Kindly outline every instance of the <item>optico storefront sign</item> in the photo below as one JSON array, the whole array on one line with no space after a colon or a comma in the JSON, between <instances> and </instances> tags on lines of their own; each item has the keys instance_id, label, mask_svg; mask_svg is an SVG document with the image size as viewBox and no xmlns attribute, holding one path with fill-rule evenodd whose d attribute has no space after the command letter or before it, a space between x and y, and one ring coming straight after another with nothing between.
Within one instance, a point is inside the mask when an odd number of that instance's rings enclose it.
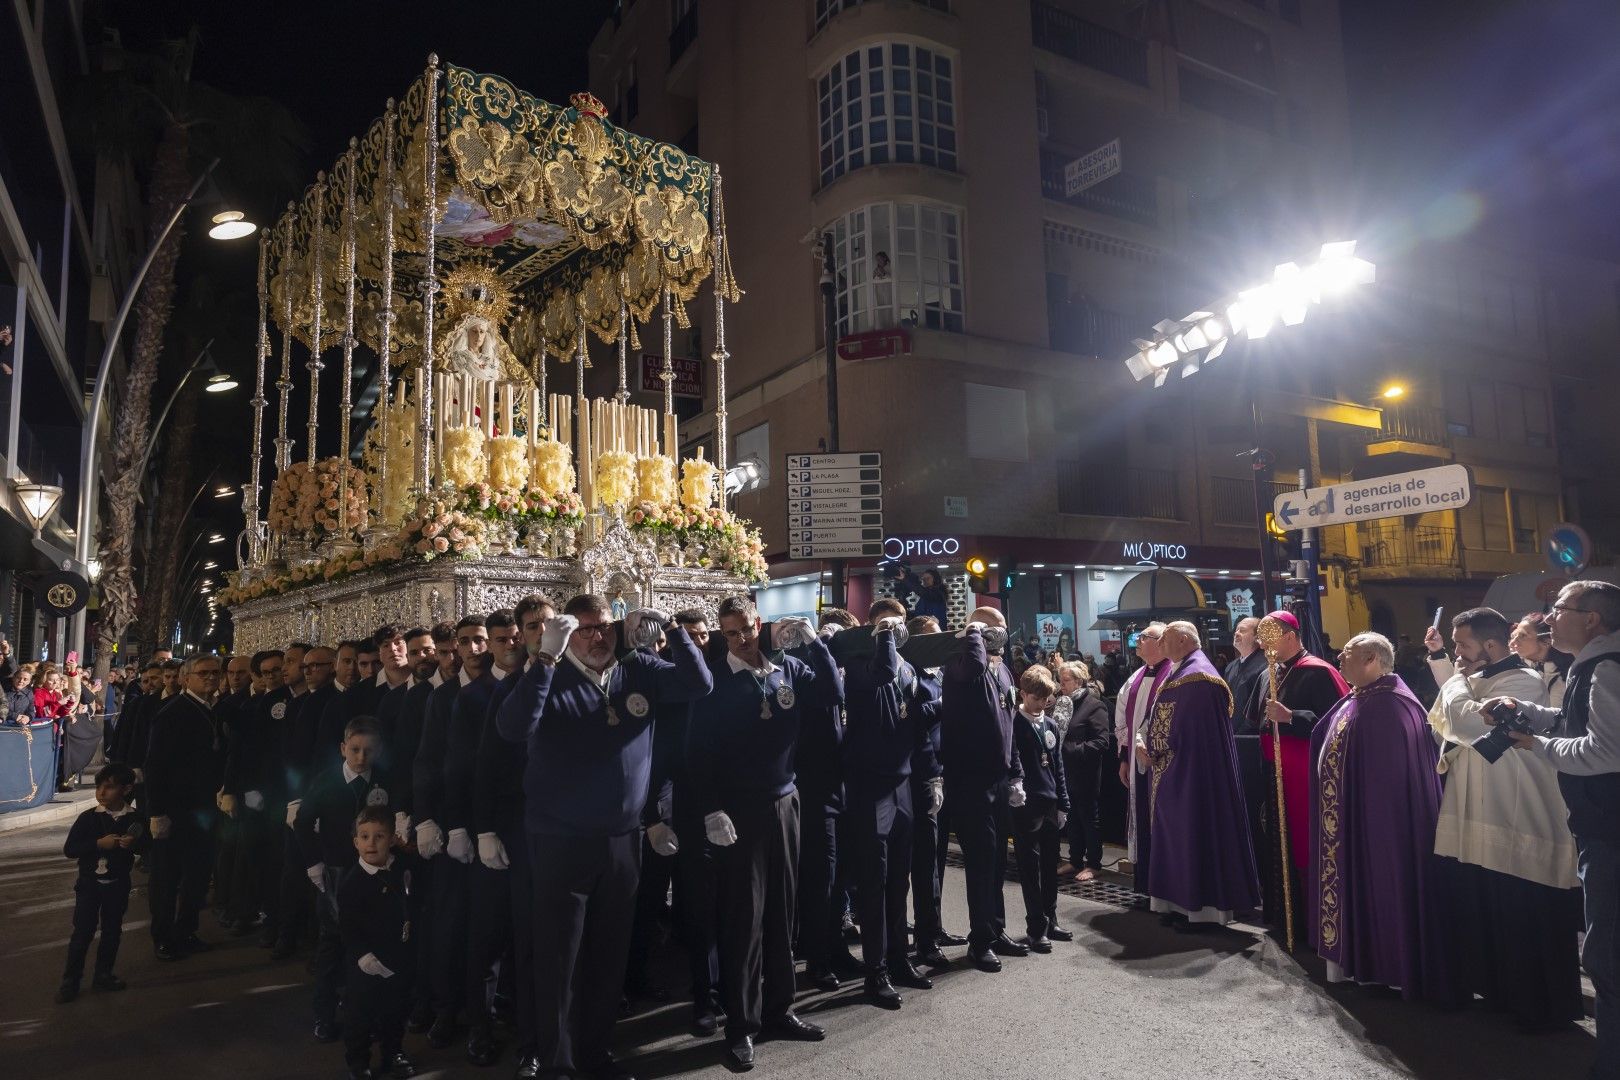
<instances>
[{"instance_id":1,"label":"optico storefront sign","mask_svg":"<svg viewBox=\"0 0 1620 1080\"><path fill-rule=\"evenodd\" d=\"M1188 550L1185 545L1160 543L1144 539L1143 540L1125 541L1123 545L1123 558L1132 560L1138 565L1156 565L1168 562L1186 562L1188 558Z\"/></svg>"},{"instance_id":2,"label":"optico storefront sign","mask_svg":"<svg viewBox=\"0 0 1620 1080\"><path fill-rule=\"evenodd\" d=\"M961 544L956 536L909 536L905 537L891 536L882 541L884 558L895 560L924 557L938 557L953 556L961 553Z\"/></svg>"}]
</instances>

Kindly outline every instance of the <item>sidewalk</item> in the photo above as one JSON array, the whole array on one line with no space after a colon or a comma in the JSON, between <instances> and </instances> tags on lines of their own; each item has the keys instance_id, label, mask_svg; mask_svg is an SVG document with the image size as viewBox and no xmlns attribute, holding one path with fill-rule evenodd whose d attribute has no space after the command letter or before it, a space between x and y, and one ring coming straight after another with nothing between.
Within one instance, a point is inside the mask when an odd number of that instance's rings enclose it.
<instances>
[{"instance_id":1,"label":"sidewalk","mask_svg":"<svg viewBox=\"0 0 1620 1080\"><path fill-rule=\"evenodd\" d=\"M87 782L72 792L55 794L51 801L31 809L0 814L0 833L42 824L71 820L94 803L95 795L94 783Z\"/></svg>"}]
</instances>

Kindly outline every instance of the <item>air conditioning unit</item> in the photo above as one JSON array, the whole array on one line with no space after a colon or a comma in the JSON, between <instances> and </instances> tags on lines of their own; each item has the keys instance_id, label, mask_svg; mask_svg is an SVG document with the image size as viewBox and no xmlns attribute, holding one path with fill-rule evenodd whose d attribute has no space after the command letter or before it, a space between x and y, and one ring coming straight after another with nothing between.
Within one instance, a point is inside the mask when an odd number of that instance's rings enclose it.
<instances>
[{"instance_id":1,"label":"air conditioning unit","mask_svg":"<svg viewBox=\"0 0 1620 1080\"><path fill-rule=\"evenodd\" d=\"M1048 110L1044 107L1037 106L1035 111L1038 137L1044 139L1049 138L1049 117Z\"/></svg>"}]
</instances>

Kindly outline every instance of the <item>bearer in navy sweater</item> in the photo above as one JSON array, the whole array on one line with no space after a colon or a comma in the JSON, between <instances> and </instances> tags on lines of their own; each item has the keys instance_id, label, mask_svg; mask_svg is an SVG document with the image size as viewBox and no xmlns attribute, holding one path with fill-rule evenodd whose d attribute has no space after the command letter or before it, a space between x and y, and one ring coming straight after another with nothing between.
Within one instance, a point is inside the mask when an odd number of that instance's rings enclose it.
<instances>
[{"instance_id":1,"label":"bearer in navy sweater","mask_svg":"<svg viewBox=\"0 0 1620 1080\"><path fill-rule=\"evenodd\" d=\"M925 709L931 709L934 698L911 664L899 657L898 646L905 636L905 605L897 599L883 598L872 604L868 616L874 628L872 655L849 659L844 672L847 726L842 746L848 814L855 843L866 997L883 1008L900 1008L901 998L893 984L929 990L933 983L915 969L907 956L906 907L911 869L914 816L910 778L913 756L923 729Z\"/></svg>"},{"instance_id":2,"label":"bearer in navy sweater","mask_svg":"<svg viewBox=\"0 0 1620 1080\"><path fill-rule=\"evenodd\" d=\"M641 819L650 781L652 728L658 704L690 702L707 695L713 684L701 656L679 625L666 628L674 663L638 649L615 661L617 634L604 598L588 594L571 598L562 615L548 621L534 663L497 710L497 730L505 740L526 744L525 820L531 865L546 870L534 877L532 911L536 1019L535 1058L540 1074L615 1074L609 1044L625 972L642 840ZM662 626L668 617L645 610L630 614Z\"/></svg>"},{"instance_id":3,"label":"bearer in navy sweater","mask_svg":"<svg viewBox=\"0 0 1620 1080\"><path fill-rule=\"evenodd\" d=\"M445 784L439 824L453 837L466 836L474 854L495 856L499 841L493 836L482 842L477 840L479 829L474 817L475 776L479 747L492 699L498 687L515 668L516 621L510 608L489 613L485 621L488 648L478 659L478 671L453 702L443 764ZM463 892L460 900L465 919L458 945L469 1029L465 1052L470 1063L483 1067L493 1064L500 1052L493 1036L491 1012L495 982L493 966L505 947L486 955L486 931L500 928L479 925L484 918L499 920L508 884L496 869L475 858L460 868Z\"/></svg>"},{"instance_id":4,"label":"bearer in navy sweater","mask_svg":"<svg viewBox=\"0 0 1620 1080\"><path fill-rule=\"evenodd\" d=\"M81 814L69 831L62 854L79 862L67 963L55 1001L68 1004L78 996L89 946L99 927L101 934L92 984L96 990L124 990L125 982L112 973L121 937L121 920L127 908L131 884L130 878L136 850L146 847L145 836L129 803L135 784L133 768L118 762L103 767L96 776L96 807Z\"/></svg>"},{"instance_id":5,"label":"bearer in navy sweater","mask_svg":"<svg viewBox=\"0 0 1620 1080\"><path fill-rule=\"evenodd\" d=\"M1024 671L1019 681L1020 707L1014 730L1014 744L1021 763L1027 796L1024 805L1011 811L1019 878L1026 911L1027 945L1037 953L1050 953L1052 940L1072 941L1073 934L1056 923L1057 867L1060 838L1070 810L1070 805L1062 752L1062 733L1047 713L1059 688L1049 669L1035 664Z\"/></svg>"},{"instance_id":6,"label":"bearer in navy sweater","mask_svg":"<svg viewBox=\"0 0 1620 1080\"><path fill-rule=\"evenodd\" d=\"M843 687L832 655L802 617L775 621L770 644L781 650L809 647L812 664L782 654L773 662L761 649L759 615L749 597L737 595L721 601L717 616L728 654L714 666L714 693L700 713L694 713L689 739L690 764L708 839L720 847L719 888L721 963L727 1015L727 1064L738 1071L753 1068L753 1037L762 1032L781 1038L815 1041L824 1038L824 1030L799 1018L792 1010L794 986L792 943L800 817L793 762L804 707L842 705Z\"/></svg>"},{"instance_id":7,"label":"bearer in navy sweater","mask_svg":"<svg viewBox=\"0 0 1620 1080\"><path fill-rule=\"evenodd\" d=\"M1000 956L1026 956L1029 949L1005 936L1004 888L1007 838L1011 829L1009 811L1025 803L1022 766L1012 742L1016 708L1011 677L999 654L1006 644L1005 618L997 608L976 608L963 632L964 647L944 665L941 722L944 787L950 798L950 824L962 846L970 921L969 958L978 969L990 972L1001 971Z\"/></svg>"},{"instance_id":8,"label":"bearer in navy sweater","mask_svg":"<svg viewBox=\"0 0 1620 1080\"><path fill-rule=\"evenodd\" d=\"M917 741L912 757L911 786L913 809L913 845L911 867L911 884L917 963L933 967L945 967L949 962L941 951L941 888L946 846L942 841L944 791L942 775L940 728L941 668L917 669L917 677L930 699L918 724ZM915 616L906 623L911 635L939 633L941 625L931 616Z\"/></svg>"},{"instance_id":9,"label":"bearer in navy sweater","mask_svg":"<svg viewBox=\"0 0 1620 1080\"><path fill-rule=\"evenodd\" d=\"M501 664L511 672L493 689L479 742L473 790L473 827L476 831L480 865L475 871L470 947L476 971L486 969L509 954L513 971L513 1029L517 1041L520 1079L539 1075L535 1046L532 926L528 917L532 907L530 868L524 829L523 779L527 760L526 746L507 742L495 728L500 704L514 691L525 670L524 659L539 649L546 622L556 614L551 603L537 593L520 598L513 611L520 636Z\"/></svg>"},{"instance_id":10,"label":"bearer in navy sweater","mask_svg":"<svg viewBox=\"0 0 1620 1080\"><path fill-rule=\"evenodd\" d=\"M360 811L373 806L386 809L393 821L386 776L374 765L382 743L378 729L372 718L361 716L350 721L343 735L341 762L312 781L298 810L294 826L307 876L320 894L317 904L319 929L313 965L314 987L315 1038L326 1043L337 1039L342 1031L337 1022L338 992L342 969L342 948L336 903L339 887L345 874L354 867L357 857L352 841L352 824Z\"/></svg>"},{"instance_id":11,"label":"bearer in navy sweater","mask_svg":"<svg viewBox=\"0 0 1620 1080\"><path fill-rule=\"evenodd\" d=\"M351 1080L367 1080L387 1074L404 1079L415 1075L415 1066L401 1050L414 964L410 870L393 850L400 845L392 814L385 806L368 806L359 811L352 826L357 865L338 885L337 905L344 964L344 1027L345 1055ZM380 1045L382 1060L376 1072L369 1069L373 1035Z\"/></svg>"}]
</instances>

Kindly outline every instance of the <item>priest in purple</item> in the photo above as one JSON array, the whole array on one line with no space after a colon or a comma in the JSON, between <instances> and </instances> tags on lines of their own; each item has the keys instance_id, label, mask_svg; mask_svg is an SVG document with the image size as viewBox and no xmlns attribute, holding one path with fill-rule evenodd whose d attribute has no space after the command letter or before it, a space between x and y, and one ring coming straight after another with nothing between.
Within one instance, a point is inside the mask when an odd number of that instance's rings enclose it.
<instances>
[{"instance_id":1,"label":"priest in purple","mask_svg":"<svg viewBox=\"0 0 1620 1080\"><path fill-rule=\"evenodd\" d=\"M1242 795L1231 725L1233 703L1230 689L1201 650L1197 628L1187 622L1173 622L1165 630L1160 642L1171 666L1135 748L1149 771L1152 853L1147 870L1151 908L1180 929L1195 930L1231 922L1236 912L1255 909L1261 904L1258 878Z\"/></svg>"},{"instance_id":2,"label":"priest in purple","mask_svg":"<svg viewBox=\"0 0 1620 1080\"><path fill-rule=\"evenodd\" d=\"M1310 838L1312 863L1306 889L1308 925L1330 982L1351 981L1401 990L1403 997L1453 1004L1457 999L1445 953L1444 909L1439 891L1440 860L1433 848L1442 790L1425 709L1393 670L1393 645L1382 635L1363 632L1349 640L1340 656L1342 673L1352 689L1314 728L1311 747L1317 775L1311 794Z\"/></svg>"}]
</instances>

